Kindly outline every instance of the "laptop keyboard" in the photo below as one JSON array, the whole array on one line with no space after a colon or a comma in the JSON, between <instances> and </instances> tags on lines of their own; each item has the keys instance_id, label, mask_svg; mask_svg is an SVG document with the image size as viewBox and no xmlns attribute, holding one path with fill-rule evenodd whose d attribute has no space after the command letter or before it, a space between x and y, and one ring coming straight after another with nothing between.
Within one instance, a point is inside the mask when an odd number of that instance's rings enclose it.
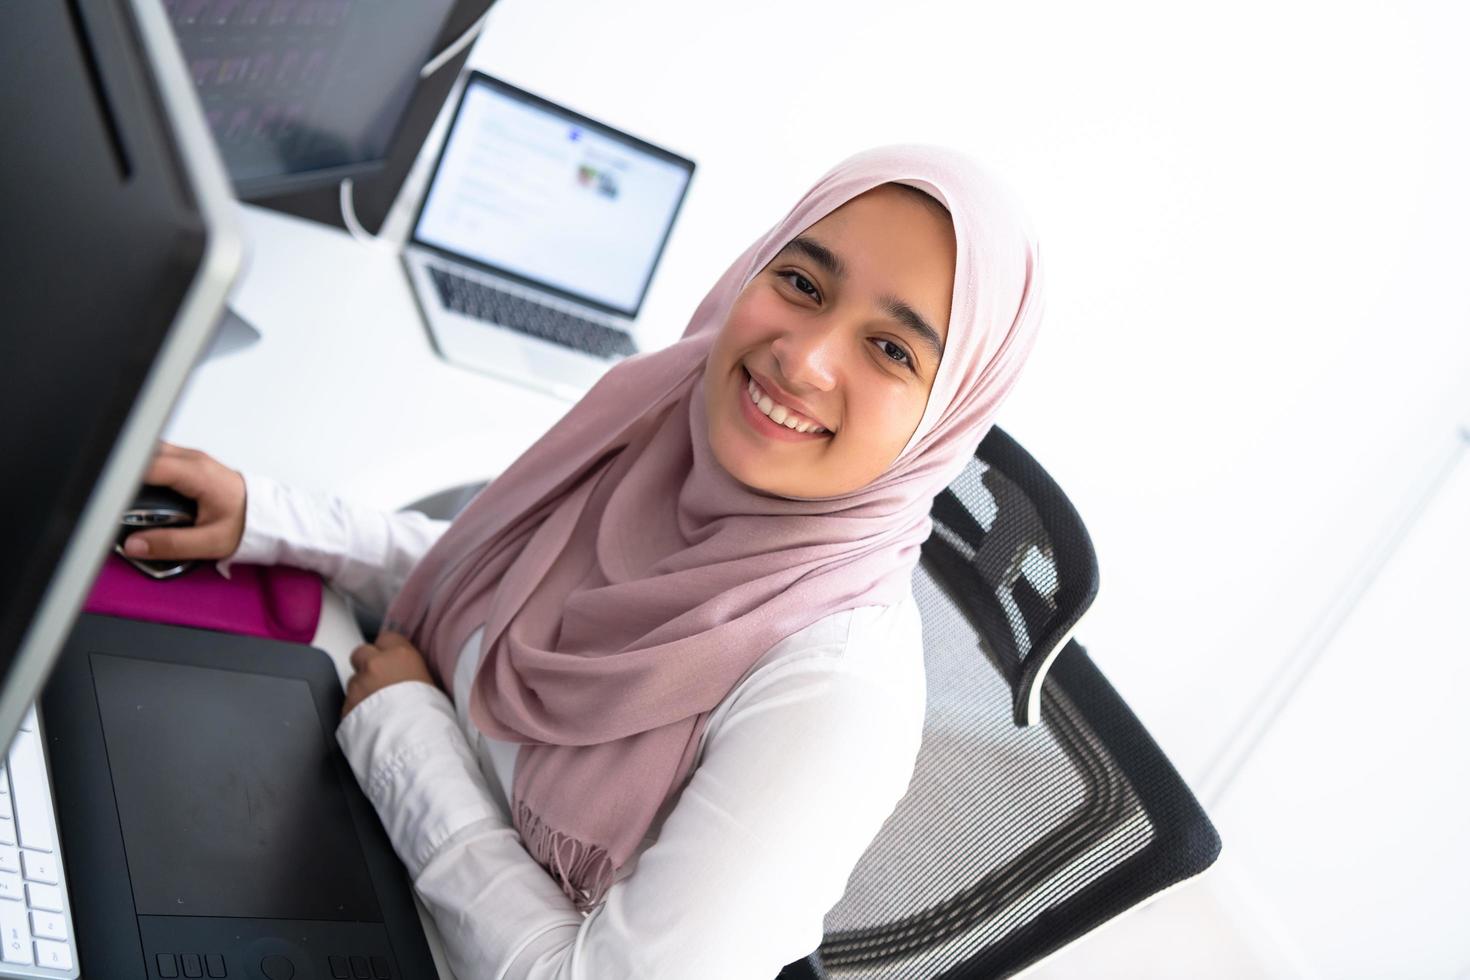
<instances>
[{"instance_id":1,"label":"laptop keyboard","mask_svg":"<svg viewBox=\"0 0 1470 980\"><path fill-rule=\"evenodd\" d=\"M75 949L65 878L60 860L54 807L39 728L33 706L24 718L0 770L0 978L75 977Z\"/></svg>"},{"instance_id":2,"label":"laptop keyboard","mask_svg":"<svg viewBox=\"0 0 1470 980\"><path fill-rule=\"evenodd\" d=\"M635 354L637 349L630 334L594 320L583 318L430 265L427 269L443 305L450 310L607 359Z\"/></svg>"}]
</instances>

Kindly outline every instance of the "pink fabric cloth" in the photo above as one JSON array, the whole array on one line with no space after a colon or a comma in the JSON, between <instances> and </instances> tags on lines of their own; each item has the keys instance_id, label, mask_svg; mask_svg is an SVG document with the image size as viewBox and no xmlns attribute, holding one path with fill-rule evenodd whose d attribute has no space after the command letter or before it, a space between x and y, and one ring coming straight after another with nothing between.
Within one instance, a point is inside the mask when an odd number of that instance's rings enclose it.
<instances>
[{"instance_id":1,"label":"pink fabric cloth","mask_svg":"<svg viewBox=\"0 0 1470 980\"><path fill-rule=\"evenodd\" d=\"M472 722L491 738L521 743L513 787L513 819L528 849L584 911L597 904L644 837L668 813L690 773L708 714L775 643L834 611L902 601L930 525L931 500L961 472L1015 381L1035 338L1042 307L1038 245L1020 209L994 179L967 157L936 146L890 146L859 153L827 172L777 225L739 256L698 306L678 343L619 362L554 426L471 502L418 564L388 610L385 623L423 650L441 685L450 685L458 653L474 630L485 626L480 665L467 696ZM893 465L868 486L840 498L796 499L751 490L721 468L708 442L702 374L707 354L739 292L789 240L847 201L890 180L914 185L947 205L956 228L957 264L947 344L922 420Z\"/></svg>"},{"instance_id":2,"label":"pink fabric cloth","mask_svg":"<svg viewBox=\"0 0 1470 980\"><path fill-rule=\"evenodd\" d=\"M147 576L116 554L108 554L83 608L87 612L271 638L308 644L316 634L322 603L322 580L314 573L286 566L231 565L229 579L222 576L212 564L203 563L174 578L159 580Z\"/></svg>"}]
</instances>

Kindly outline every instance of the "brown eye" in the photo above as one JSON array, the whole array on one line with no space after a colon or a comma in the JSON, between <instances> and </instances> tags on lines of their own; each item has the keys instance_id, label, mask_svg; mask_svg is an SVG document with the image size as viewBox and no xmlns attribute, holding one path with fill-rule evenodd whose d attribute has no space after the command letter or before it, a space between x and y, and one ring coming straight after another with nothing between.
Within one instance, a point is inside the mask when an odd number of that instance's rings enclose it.
<instances>
[{"instance_id":1,"label":"brown eye","mask_svg":"<svg viewBox=\"0 0 1470 980\"><path fill-rule=\"evenodd\" d=\"M883 338L878 338L877 343L881 345L889 345L884 350L885 355L896 362L902 364L912 370L914 369L914 365L906 350L899 345L893 342ZM896 351L898 356L894 356L890 351Z\"/></svg>"},{"instance_id":2,"label":"brown eye","mask_svg":"<svg viewBox=\"0 0 1470 980\"><path fill-rule=\"evenodd\" d=\"M806 277L800 273L792 271L777 273L778 277L785 279L793 285L799 292L817 299L821 298L815 284Z\"/></svg>"}]
</instances>

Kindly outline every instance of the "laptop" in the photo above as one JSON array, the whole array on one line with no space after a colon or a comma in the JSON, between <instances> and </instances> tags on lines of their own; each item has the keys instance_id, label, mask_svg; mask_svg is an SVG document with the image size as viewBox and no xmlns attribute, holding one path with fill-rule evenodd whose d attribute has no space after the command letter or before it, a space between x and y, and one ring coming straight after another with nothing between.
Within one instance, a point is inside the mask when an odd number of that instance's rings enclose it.
<instances>
[{"instance_id":1,"label":"laptop","mask_svg":"<svg viewBox=\"0 0 1470 980\"><path fill-rule=\"evenodd\" d=\"M615 362L638 352L633 326L695 170L693 161L533 95L476 70L468 74L402 260L435 348L446 360L575 401Z\"/></svg>"}]
</instances>

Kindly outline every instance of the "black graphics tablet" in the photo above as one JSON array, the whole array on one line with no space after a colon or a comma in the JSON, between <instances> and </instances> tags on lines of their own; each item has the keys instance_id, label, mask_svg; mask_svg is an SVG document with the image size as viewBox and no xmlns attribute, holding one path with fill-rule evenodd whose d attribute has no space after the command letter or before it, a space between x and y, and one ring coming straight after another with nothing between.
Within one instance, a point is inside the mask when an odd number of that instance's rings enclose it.
<instances>
[{"instance_id":1,"label":"black graphics tablet","mask_svg":"<svg viewBox=\"0 0 1470 980\"><path fill-rule=\"evenodd\" d=\"M90 978L166 978L199 975L259 980L367 977L388 980L434 978L437 973L419 923L407 875L334 739L344 695L334 665L325 653L310 646L83 613L72 632L40 702L83 976Z\"/></svg>"}]
</instances>

